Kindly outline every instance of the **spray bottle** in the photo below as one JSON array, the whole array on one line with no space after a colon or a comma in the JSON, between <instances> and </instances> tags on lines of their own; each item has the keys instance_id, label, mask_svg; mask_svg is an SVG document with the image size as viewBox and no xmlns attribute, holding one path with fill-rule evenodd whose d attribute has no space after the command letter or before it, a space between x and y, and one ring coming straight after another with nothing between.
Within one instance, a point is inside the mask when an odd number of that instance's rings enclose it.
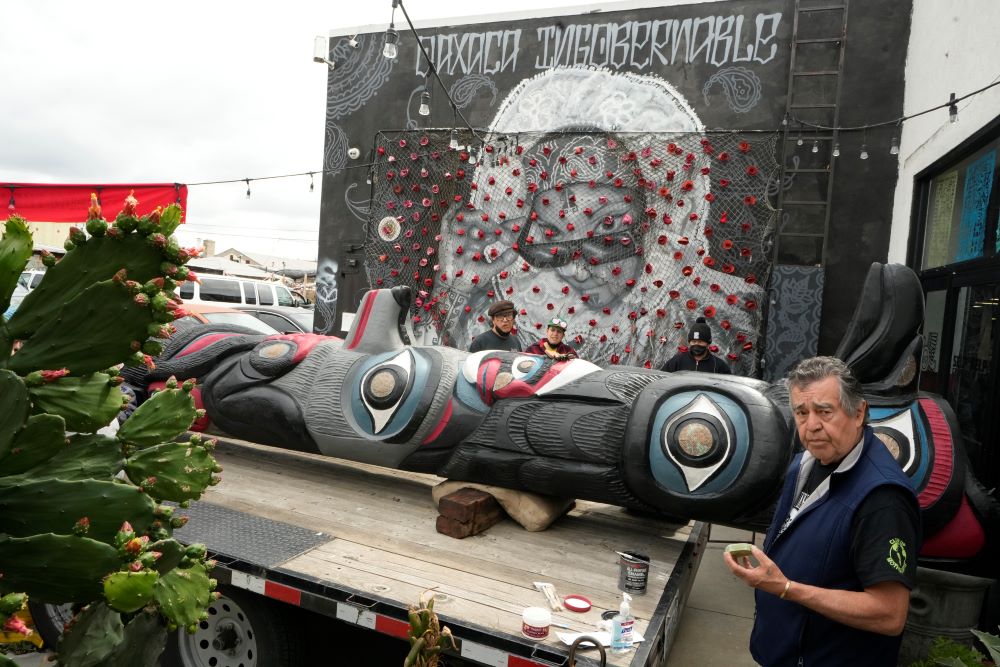
<instances>
[{"instance_id":1,"label":"spray bottle","mask_svg":"<svg viewBox=\"0 0 1000 667\"><path fill-rule=\"evenodd\" d=\"M625 653L631 650L633 646L633 632L635 621L634 617L630 613L630 605L631 597L627 593L623 593L618 615L614 616L612 620L611 649L612 653L620 654Z\"/></svg>"}]
</instances>

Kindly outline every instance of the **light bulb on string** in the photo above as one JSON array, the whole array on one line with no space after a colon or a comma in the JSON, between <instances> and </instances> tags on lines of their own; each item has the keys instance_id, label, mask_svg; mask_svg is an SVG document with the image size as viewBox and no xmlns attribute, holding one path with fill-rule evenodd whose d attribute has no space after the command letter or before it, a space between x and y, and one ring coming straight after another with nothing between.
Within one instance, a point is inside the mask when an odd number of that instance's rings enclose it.
<instances>
[{"instance_id":1,"label":"light bulb on string","mask_svg":"<svg viewBox=\"0 0 1000 667\"><path fill-rule=\"evenodd\" d=\"M796 141L796 145L800 147L805 143L801 134L801 130L800 128L799 133Z\"/></svg>"},{"instance_id":2,"label":"light bulb on string","mask_svg":"<svg viewBox=\"0 0 1000 667\"><path fill-rule=\"evenodd\" d=\"M383 50L383 56L388 59L392 60L396 59L398 52L398 48L397 46L399 37L398 33L395 29L393 23L391 23L385 34L385 40Z\"/></svg>"},{"instance_id":3,"label":"light bulb on string","mask_svg":"<svg viewBox=\"0 0 1000 667\"><path fill-rule=\"evenodd\" d=\"M833 149L832 154L835 158L840 156L840 149L839 142L835 142Z\"/></svg>"},{"instance_id":4,"label":"light bulb on string","mask_svg":"<svg viewBox=\"0 0 1000 667\"><path fill-rule=\"evenodd\" d=\"M450 136L449 149L455 151L457 151L460 147L459 141L459 137L457 129L453 129Z\"/></svg>"},{"instance_id":5,"label":"light bulb on string","mask_svg":"<svg viewBox=\"0 0 1000 667\"><path fill-rule=\"evenodd\" d=\"M950 96L949 107L948 105L949 119L950 123L957 123L958 113L956 97L955 93L951 93Z\"/></svg>"},{"instance_id":6,"label":"light bulb on string","mask_svg":"<svg viewBox=\"0 0 1000 667\"><path fill-rule=\"evenodd\" d=\"M431 111L430 107L431 95L430 90L425 90L421 93L420 100L420 105L418 111L419 115L424 116L429 116Z\"/></svg>"},{"instance_id":7,"label":"light bulb on string","mask_svg":"<svg viewBox=\"0 0 1000 667\"><path fill-rule=\"evenodd\" d=\"M247 185L246 196L247 200L251 198L250 179L246 178L245 181Z\"/></svg>"},{"instance_id":8,"label":"light bulb on string","mask_svg":"<svg viewBox=\"0 0 1000 667\"><path fill-rule=\"evenodd\" d=\"M313 172L309 172L310 178L309 190L310 192L314 192L314 174Z\"/></svg>"},{"instance_id":9,"label":"light bulb on string","mask_svg":"<svg viewBox=\"0 0 1000 667\"><path fill-rule=\"evenodd\" d=\"M898 155L900 151L899 148L899 142L898 137L894 135L891 140L889 152L892 155Z\"/></svg>"},{"instance_id":10,"label":"light bulb on string","mask_svg":"<svg viewBox=\"0 0 1000 667\"><path fill-rule=\"evenodd\" d=\"M869 158L869 154L866 147L866 144L863 144L860 151L860 155L859 156L861 160L866 160Z\"/></svg>"},{"instance_id":11,"label":"light bulb on string","mask_svg":"<svg viewBox=\"0 0 1000 667\"><path fill-rule=\"evenodd\" d=\"M814 140L813 144L812 145L811 152L815 154L819 153L820 148L818 140Z\"/></svg>"}]
</instances>

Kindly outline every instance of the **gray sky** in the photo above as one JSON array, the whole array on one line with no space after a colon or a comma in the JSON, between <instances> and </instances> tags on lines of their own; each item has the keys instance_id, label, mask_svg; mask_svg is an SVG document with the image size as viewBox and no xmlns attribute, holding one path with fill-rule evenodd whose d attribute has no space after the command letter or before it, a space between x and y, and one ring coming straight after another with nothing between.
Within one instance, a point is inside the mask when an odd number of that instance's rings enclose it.
<instances>
[{"instance_id":1,"label":"gray sky","mask_svg":"<svg viewBox=\"0 0 1000 667\"><path fill-rule=\"evenodd\" d=\"M322 170L327 68L312 61L313 38L336 29L373 24L388 25L391 1L312 0L221 2L210 0L145 1L3 0L0 10L0 72L4 101L0 117L0 181L61 183L174 182L192 183ZM228 247L293 258L315 259L319 224L320 178L311 194L308 177L252 182L252 198L246 199L246 183L190 187L188 199L188 223L176 233L185 245L211 237L220 251ZM510 11L539 7L537 0L506 0L497 6L452 0L412 0L405 5L414 21L489 12L497 7ZM578 0L548 0L545 6L578 6ZM404 21L397 11L397 28Z\"/></svg>"}]
</instances>

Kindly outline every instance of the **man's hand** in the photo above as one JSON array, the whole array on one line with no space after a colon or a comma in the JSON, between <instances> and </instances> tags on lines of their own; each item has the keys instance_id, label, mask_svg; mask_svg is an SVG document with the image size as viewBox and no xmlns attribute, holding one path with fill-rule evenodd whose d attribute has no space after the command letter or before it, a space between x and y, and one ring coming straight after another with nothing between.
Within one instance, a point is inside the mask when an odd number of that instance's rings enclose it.
<instances>
[{"instance_id":1,"label":"man's hand","mask_svg":"<svg viewBox=\"0 0 1000 667\"><path fill-rule=\"evenodd\" d=\"M760 549L755 546L751 546L751 554L758 564L754 566L750 557L745 556L737 561L730 553L724 552L723 557L727 565L736 576L753 588L757 588L774 595L781 596L788 580L777 565Z\"/></svg>"},{"instance_id":2,"label":"man's hand","mask_svg":"<svg viewBox=\"0 0 1000 667\"><path fill-rule=\"evenodd\" d=\"M754 566L750 557L744 557L737 561L728 553L723 553L723 559L732 572L750 586L778 596L788 601L799 604L844 625L889 636L896 636L903 631L909 603L909 589L899 581L886 581L875 584L862 591L854 591L823 588L789 580L772 560L758 547L752 546L752 557L758 564Z\"/></svg>"}]
</instances>

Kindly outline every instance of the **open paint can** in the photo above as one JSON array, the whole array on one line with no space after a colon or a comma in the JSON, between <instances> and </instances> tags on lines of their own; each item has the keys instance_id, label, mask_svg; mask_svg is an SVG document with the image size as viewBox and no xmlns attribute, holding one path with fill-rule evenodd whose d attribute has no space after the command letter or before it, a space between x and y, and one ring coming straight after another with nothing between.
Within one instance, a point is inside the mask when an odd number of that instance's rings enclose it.
<instances>
[{"instance_id":1,"label":"open paint can","mask_svg":"<svg viewBox=\"0 0 1000 667\"><path fill-rule=\"evenodd\" d=\"M633 595L644 595L646 591L650 562L649 556L635 552L620 552L619 565L619 576L618 589Z\"/></svg>"}]
</instances>

